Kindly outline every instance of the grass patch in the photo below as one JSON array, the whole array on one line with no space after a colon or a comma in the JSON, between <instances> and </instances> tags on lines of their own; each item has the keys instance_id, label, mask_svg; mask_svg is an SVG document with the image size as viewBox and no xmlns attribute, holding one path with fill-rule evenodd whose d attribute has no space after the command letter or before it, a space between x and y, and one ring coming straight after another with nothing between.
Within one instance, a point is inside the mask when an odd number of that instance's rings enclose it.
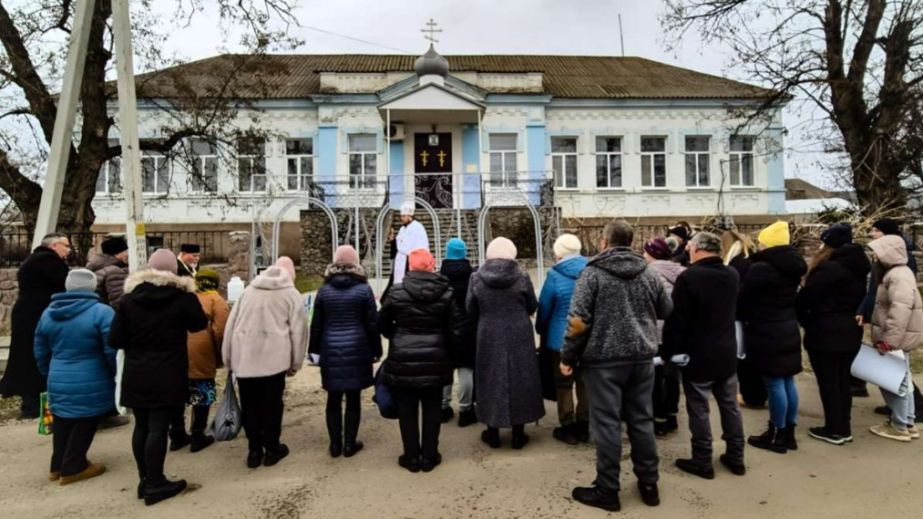
<instances>
[{"instance_id":1,"label":"grass patch","mask_svg":"<svg viewBox=\"0 0 923 519\"><path fill-rule=\"evenodd\" d=\"M306 275L298 273L295 280L295 288L301 293L305 293L315 291L323 284L324 279L322 276L314 275Z\"/></svg>"}]
</instances>

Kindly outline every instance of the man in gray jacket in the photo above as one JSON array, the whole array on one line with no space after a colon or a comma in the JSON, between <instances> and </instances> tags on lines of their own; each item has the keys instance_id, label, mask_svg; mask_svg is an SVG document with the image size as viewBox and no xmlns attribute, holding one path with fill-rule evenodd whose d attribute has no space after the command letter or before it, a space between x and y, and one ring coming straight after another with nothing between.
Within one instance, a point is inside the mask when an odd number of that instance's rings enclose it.
<instances>
[{"instance_id":1,"label":"man in gray jacket","mask_svg":"<svg viewBox=\"0 0 923 519\"><path fill-rule=\"evenodd\" d=\"M113 305L124 293L124 282L128 275L128 245L126 239L121 236L113 236L105 239L101 244L102 254L96 256L88 263L87 268L96 274L98 281L97 292L103 302Z\"/></svg>"},{"instance_id":2,"label":"man in gray jacket","mask_svg":"<svg viewBox=\"0 0 923 519\"><path fill-rule=\"evenodd\" d=\"M584 380L589 398L592 431L597 443L597 477L593 487L576 487L571 496L580 503L613 511L619 511L619 479L621 450L621 420L625 420L631 445L631 455L642 499L649 506L658 506L658 459L654 429L652 394L654 375L653 359L658 349L657 320L667 318L673 306L658 275L648 267L643 257L630 249L634 232L626 221L613 221L605 227L601 253L592 259L577 282L572 298L567 336L561 354L561 370L566 376L579 364L584 371Z\"/></svg>"}]
</instances>

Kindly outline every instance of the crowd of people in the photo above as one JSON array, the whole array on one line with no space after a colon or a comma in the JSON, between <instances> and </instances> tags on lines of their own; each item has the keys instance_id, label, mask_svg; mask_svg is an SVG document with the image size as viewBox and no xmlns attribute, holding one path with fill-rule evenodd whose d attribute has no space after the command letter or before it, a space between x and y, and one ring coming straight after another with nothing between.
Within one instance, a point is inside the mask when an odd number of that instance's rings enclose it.
<instances>
[{"instance_id":1,"label":"crowd of people","mask_svg":"<svg viewBox=\"0 0 923 519\"><path fill-rule=\"evenodd\" d=\"M226 366L237 386L249 468L275 465L290 453L281 439L286 379L296 375L308 356L320 366L330 457L352 457L361 451L362 391L372 387L393 397L403 447L397 465L411 472L431 472L443 462L438 443L442 424L452 420L456 384L459 427L482 423L481 440L491 448L523 449L531 440L525 428L545 416L545 399L556 400L558 425L552 437L570 445L595 441L597 461L593 484L572 490L575 501L612 511L619 510L622 423L626 426L640 497L650 507L660 503L658 439L677 431L680 398L683 393L691 438L691 457L674 460L679 470L708 480L715 477L709 395L716 401L725 448L717 461L734 476L746 475L745 445L781 454L798 450L799 396L793 377L802 371L802 345L807 352L823 405L824 423L808 430L807 435L835 446L854 441L850 418L853 395L865 388L849 375L869 323L872 346L879 352L905 351L906 378L900 394L882 389L888 420L869 429L874 435L906 443L921 436L915 425L923 400L912 382L908 353L923 342L923 307L913 268L911 246L892 219L876 221L867 251L855 241L848 224L830 225L808 264L791 242L789 223L777 222L760 231L755 243L735 230L695 232L683 222L635 250L634 229L618 219L605 227L597 256L583 257L584 244L573 234L561 234L554 243L555 262L538 294L510 239L499 237L488 243L484 262L474 269L464 240L449 240L442 264L437 265L423 227L413 219L413 205L401 207L402 226L392 244L393 276L378 302L354 247L338 246L316 295L310 320L296 287L294 262L285 256L255 277L231 308L219 293L219 273L198 266L198 245L184 244L178 256L165 248L152 253L145 268L128 273L126 244L123 238L109 238L87 269L67 270L68 240L61 234L49 235L19 269L20 295L14 308L12 357L3 382L3 394L21 394L23 417L37 417L40 393L46 390L54 420L50 479L64 485L101 475L106 468L86 458L96 430L102 420L116 420L116 351L125 352L118 403L132 410L134 429L131 442L139 477L137 496L149 506L182 493L187 482L165 478L164 465L168 449L199 452L216 441L206 431L219 367ZM745 437L740 407L768 408L766 431ZM187 405L192 417L189 434L184 423Z\"/></svg>"}]
</instances>

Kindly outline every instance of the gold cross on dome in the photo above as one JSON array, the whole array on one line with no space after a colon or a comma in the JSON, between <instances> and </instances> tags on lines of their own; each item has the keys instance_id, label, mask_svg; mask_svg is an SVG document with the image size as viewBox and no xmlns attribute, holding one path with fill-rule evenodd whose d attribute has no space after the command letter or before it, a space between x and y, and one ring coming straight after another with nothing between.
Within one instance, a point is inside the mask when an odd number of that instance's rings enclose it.
<instances>
[{"instance_id":1,"label":"gold cross on dome","mask_svg":"<svg viewBox=\"0 0 923 519\"><path fill-rule=\"evenodd\" d=\"M443 32L442 30L437 28L437 24L431 17L426 23L427 28L421 29L421 32L430 34L425 35L424 39L428 40L432 43L438 43L438 41L435 37L435 34Z\"/></svg>"}]
</instances>

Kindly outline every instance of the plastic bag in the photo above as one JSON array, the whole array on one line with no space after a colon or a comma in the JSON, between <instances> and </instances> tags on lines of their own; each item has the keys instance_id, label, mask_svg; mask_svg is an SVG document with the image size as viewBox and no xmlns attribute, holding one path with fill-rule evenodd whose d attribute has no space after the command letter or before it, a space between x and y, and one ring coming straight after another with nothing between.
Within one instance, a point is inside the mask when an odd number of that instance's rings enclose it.
<instances>
[{"instance_id":1,"label":"plastic bag","mask_svg":"<svg viewBox=\"0 0 923 519\"><path fill-rule=\"evenodd\" d=\"M234 386L233 374L229 373L227 379L223 395L216 408L216 413L211 427L214 438L218 441L229 441L235 438L241 429L241 412Z\"/></svg>"},{"instance_id":2,"label":"plastic bag","mask_svg":"<svg viewBox=\"0 0 923 519\"><path fill-rule=\"evenodd\" d=\"M47 391L40 394L40 407L41 413L38 422L38 435L51 435L53 432L53 417L51 413L50 404Z\"/></svg>"},{"instance_id":3,"label":"plastic bag","mask_svg":"<svg viewBox=\"0 0 923 519\"><path fill-rule=\"evenodd\" d=\"M384 364L382 364L376 373L375 380L373 400L378 407L382 417L388 419L398 419L398 413L397 404L389 388L384 383Z\"/></svg>"}]
</instances>

